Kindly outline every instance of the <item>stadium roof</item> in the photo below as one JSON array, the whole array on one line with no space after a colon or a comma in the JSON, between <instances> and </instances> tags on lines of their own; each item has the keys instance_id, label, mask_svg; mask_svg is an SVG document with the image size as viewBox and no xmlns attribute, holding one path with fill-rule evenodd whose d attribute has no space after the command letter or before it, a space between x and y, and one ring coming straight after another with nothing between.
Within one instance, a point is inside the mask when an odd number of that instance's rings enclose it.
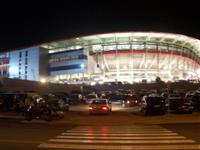
<instances>
[{"instance_id":1,"label":"stadium roof","mask_svg":"<svg viewBox=\"0 0 200 150\"><path fill-rule=\"evenodd\" d=\"M100 34L85 36L69 39L58 41L46 43L42 44L41 47L52 49L66 48L74 46L78 46L82 47L90 45L102 44L109 43L107 44L118 43L124 43L141 41L144 42L146 41L153 42L161 43L172 44L190 49L194 51L199 57L200 55L200 40L187 36L179 34L169 33L146 32L120 32L118 33L114 33Z\"/></svg>"}]
</instances>

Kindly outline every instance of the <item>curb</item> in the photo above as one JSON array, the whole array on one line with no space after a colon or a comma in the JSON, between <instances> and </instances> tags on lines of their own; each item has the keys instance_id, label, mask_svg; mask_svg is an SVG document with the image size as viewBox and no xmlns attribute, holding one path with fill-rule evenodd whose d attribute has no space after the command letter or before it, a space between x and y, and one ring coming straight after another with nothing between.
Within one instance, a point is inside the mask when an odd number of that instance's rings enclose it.
<instances>
[{"instance_id":1,"label":"curb","mask_svg":"<svg viewBox=\"0 0 200 150\"><path fill-rule=\"evenodd\" d=\"M10 116L4 115L0 115L0 119L23 119L25 117L21 116Z\"/></svg>"}]
</instances>

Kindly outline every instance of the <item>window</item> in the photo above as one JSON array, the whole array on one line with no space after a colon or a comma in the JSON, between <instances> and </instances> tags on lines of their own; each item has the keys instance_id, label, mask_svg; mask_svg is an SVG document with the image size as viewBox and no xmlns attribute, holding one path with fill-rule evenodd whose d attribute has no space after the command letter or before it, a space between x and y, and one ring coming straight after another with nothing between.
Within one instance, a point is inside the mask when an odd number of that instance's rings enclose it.
<instances>
[{"instance_id":1,"label":"window","mask_svg":"<svg viewBox=\"0 0 200 150\"><path fill-rule=\"evenodd\" d=\"M25 65L29 64L28 63L28 59L26 57L25 59Z\"/></svg>"},{"instance_id":2,"label":"window","mask_svg":"<svg viewBox=\"0 0 200 150\"><path fill-rule=\"evenodd\" d=\"M25 55L27 58L28 55L28 51L25 51Z\"/></svg>"},{"instance_id":3,"label":"window","mask_svg":"<svg viewBox=\"0 0 200 150\"><path fill-rule=\"evenodd\" d=\"M5 69L3 72L3 76L6 76L7 75L7 71Z\"/></svg>"},{"instance_id":4,"label":"window","mask_svg":"<svg viewBox=\"0 0 200 150\"><path fill-rule=\"evenodd\" d=\"M130 49L130 45L118 45L117 48L120 49Z\"/></svg>"},{"instance_id":5,"label":"window","mask_svg":"<svg viewBox=\"0 0 200 150\"><path fill-rule=\"evenodd\" d=\"M117 50L116 45L107 45L109 46L104 46L104 50L107 51L112 50L116 50L116 48Z\"/></svg>"},{"instance_id":6,"label":"window","mask_svg":"<svg viewBox=\"0 0 200 150\"><path fill-rule=\"evenodd\" d=\"M19 58L23 57L22 56L22 52L19 52Z\"/></svg>"}]
</instances>

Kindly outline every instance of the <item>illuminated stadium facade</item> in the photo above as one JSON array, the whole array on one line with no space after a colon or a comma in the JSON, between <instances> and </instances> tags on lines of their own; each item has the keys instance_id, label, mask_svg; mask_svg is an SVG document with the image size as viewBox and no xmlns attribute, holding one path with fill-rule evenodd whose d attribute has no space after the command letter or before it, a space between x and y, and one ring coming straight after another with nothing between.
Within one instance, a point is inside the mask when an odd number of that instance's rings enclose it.
<instances>
[{"instance_id":1,"label":"illuminated stadium facade","mask_svg":"<svg viewBox=\"0 0 200 150\"><path fill-rule=\"evenodd\" d=\"M50 69L50 76L57 80L69 83L78 82L110 82L117 81L133 83L134 82L141 82L142 80L151 81L155 81L155 77L160 77L162 80L167 81L193 79L197 79L199 75L200 63L200 40L186 36L177 34L165 33L143 32L128 32L124 33L118 33L100 34L75 38L66 40L42 44L41 47L45 48L49 50L49 55L53 55L60 52L62 55L58 57L50 58L49 61L50 66L57 64L60 68L60 70ZM72 61L76 61L76 57L71 57L63 55L66 52L78 51L81 50L83 55L84 61L81 62L75 67L80 69L78 72L62 72L63 68L58 65L63 63L61 62ZM68 67L72 70L76 69Z\"/></svg>"},{"instance_id":2,"label":"illuminated stadium facade","mask_svg":"<svg viewBox=\"0 0 200 150\"><path fill-rule=\"evenodd\" d=\"M17 78L27 80L33 80L38 81L42 79L51 82L56 82L72 84L84 83L89 84L109 82L123 82L130 83L146 81L149 82L155 81L156 77L160 77L163 81L186 80L198 80L200 76L200 40L183 35L167 33L141 32L127 32L123 33L113 33L92 35L41 44L36 46L23 49L11 51L6 55L4 53L0 54L0 72L7 72L6 75L10 78ZM5 63L5 57L8 61Z\"/></svg>"}]
</instances>

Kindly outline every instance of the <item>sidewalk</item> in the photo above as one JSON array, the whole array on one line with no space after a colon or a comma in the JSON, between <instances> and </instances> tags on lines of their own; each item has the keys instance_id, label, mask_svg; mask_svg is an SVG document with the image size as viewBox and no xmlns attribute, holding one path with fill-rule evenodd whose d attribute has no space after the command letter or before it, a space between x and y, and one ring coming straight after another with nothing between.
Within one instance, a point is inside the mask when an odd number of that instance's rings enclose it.
<instances>
[{"instance_id":1,"label":"sidewalk","mask_svg":"<svg viewBox=\"0 0 200 150\"><path fill-rule=\"evenodd\" d=\"M22 114L14 112L0 112L0 119L23 119L24 117L23 118Z\"/></svg>"}]
</instances>

